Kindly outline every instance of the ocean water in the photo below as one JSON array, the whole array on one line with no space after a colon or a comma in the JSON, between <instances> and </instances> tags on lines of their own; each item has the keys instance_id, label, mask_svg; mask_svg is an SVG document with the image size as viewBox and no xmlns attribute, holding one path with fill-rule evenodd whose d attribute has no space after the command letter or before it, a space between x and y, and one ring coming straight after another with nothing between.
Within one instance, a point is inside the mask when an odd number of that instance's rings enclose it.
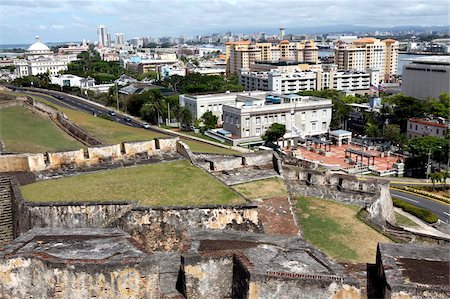
<instances>
[{"instance_id":1,"label":"ocean water","mask_svg":"<svg viewBox=\"0 0 450 299\"><path fill-rule=\"evenodd\" d=\"M32 45L30 44L0 44L0 51L4 50L5 49L19 48L20 49L27 49ZM79 42L46 42L45 44L50 47L52 46L56 46L63 45L70 43L81 43Z\"/></svg>"}]
</instances>

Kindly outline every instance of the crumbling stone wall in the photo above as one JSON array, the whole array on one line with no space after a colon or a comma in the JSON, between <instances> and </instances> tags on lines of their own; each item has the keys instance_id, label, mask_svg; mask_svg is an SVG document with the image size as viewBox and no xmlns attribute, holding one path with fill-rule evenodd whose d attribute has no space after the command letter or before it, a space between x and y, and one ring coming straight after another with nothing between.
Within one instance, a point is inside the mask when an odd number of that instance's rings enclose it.
<instances>
[{"instance_id":1,"label":"crumbling stone wall","mask_svg":"<svg viewBox=\"0 0 450 299\"><path fill-rule=\"evenodd\" d=\"M119 264L111 265L89 265L89 269L84 269L83 265L77 265L69 267L65 264L59 265L44 262L36 258L23 258L19 257L0 261L0 296L5 299L26 298L100 298L160 298L158 271L157 265L141 263L137 265L123 265Z\"/></svg>"},{"instance_id":2,"label":"crumbling stone wall","mask_svg":"<svg viewBox=\"0 0 450 299\"><path fill-rule=\"evenodd\" d=\"M137 154L147 153L150 156L155 154L156 149L156 145L155 140L149 140L151 141L133 142L127 142L123 143L124 150L124 154L128 156L133 156Z\"/></svg>"},{"instance_id":3,"label":"crumbling stone wall","mask_svg":"<svg viewBox=\"0 0 450 299\"><path fill-rule=\"evenodd\" d=\"M190 298L206 299L213 298L231 298L233 281L233 256L224 256L210 257L206 259L199 255L183 255L182 269L185 281L185 297Z\"/></svg>"},{"instance_id":4,"label":"crumbling stone wall","mask_svg":"<svg viewBox=\"0 0 450 299\"><path fill-rule=\"evenodd\" d=\"M79 150L63 152L50 153L47 153L49 166L51 168L58 168L62 166L62 165L77 164L83 164L83 163L85 159L84 155L84 151L83 149L79 149Z\"/></svg>"},{"instance_id":5,"label":"crumbling stone wall","mask_svg":"<svg viewBox=\"0 0 450 299\"><path fill-rule=\"evenodd\" d=\"M43 154L38 153L36 154L26 154L4 155L0 155L0 172L26 171L30 171L32 172L37 171L41 171L45 169L45 163Z\"/></svg>"},{"instance_id":6,"label":"crumbling stone wall","mask_svg":"<svg viewBox=\"0 0 450 299\"><path fill-rule=\"evenodd\" d=\"M174 138L160 138L156 139L156 148L161 150L162 152L169 153L173 153L177 151L177 142L181 139L178 137Z\"/></svg>"},{"instance_id":7,"label":"crumbling stone wall","mask_svg":"<svg viewBox=\"0 0 450 299\"><path fill-rule=\"evenodd\" d=\"M243 160L243 165L250 166L259 166L263 165L272 164L273 163L272 158L273 160L273 151L267 151L263 150L265 151L261 151L254 153L246 154L242 156Z\"/></svg>"},{"instance_id":8,"label":"crumbling stone wall","mask_svg":"<svg viewBox=\"0 0 450 299\"><path fill-rule=\"evenodd\" d=\"M59 112L56 114L56 118L60 125L73 136L85 144L89 146L96 146L104 144L99 140L94 137L94 136L83 129L73 122L68 119L63 113Z\"/></svg>"},{"instance_id":9,"label":"crumbling stone wall","mask_svg":"<svg viewBox=\"0 0 450 299\"><path fill-rule=\"evenodd\" d=\"M189 160L192 164L196 165L197 163L197 159L195 155L191 150L188 145L181 141L180 141L178 142L177 143L177 152L184 157Z\"/></svg>"},{"instance_id":10,"label":"crumbling stone wall","mask_svg":"<svg viewBox=\"0 0 450 299\"><path fill-rule=\"evenodd\" d=\"M130 234L133 238L144 246L149 251L163 250L166 251L180 251L186 239L186 233L188 229L202 228L219 229L231 229L256 232L262 231L262 227L259 220L258 210L256 205L244 205L240 206L220 206L180 207L136 207L116 222L116 225Z\"/></svg>"},{"instance_id":11,"label":"crumbling stone wall","mask_svg":"<svg viewBox=\"0 0 450 299\"><path fill-rule=\"evenodd\" d=\"M88 155L90 159L97 160L106 160L110 159L114 160L118 159L122 156L120 144L115 144L117 145L114 145L99 147L88 148Z\"/></svg>"}]
</instances>

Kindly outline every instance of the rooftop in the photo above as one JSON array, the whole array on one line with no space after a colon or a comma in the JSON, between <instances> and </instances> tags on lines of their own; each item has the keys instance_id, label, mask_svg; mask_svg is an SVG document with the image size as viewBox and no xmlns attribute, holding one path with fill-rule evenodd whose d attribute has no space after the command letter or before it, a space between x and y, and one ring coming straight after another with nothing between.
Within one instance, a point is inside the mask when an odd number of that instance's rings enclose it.
<instances>
[{"instance_id":1,"label":"rooftop","mask_svg":"<svg viewBox=\"0 0 450 299\"><path fill-rule=\"evenodd\" d=\"M440 121L435 119L431 120L418 118L410 118L409 121L410 122L416 123L428 126L431 126L443 128L448 128L449 126L450 125L443 123L445 122L440 122Z\"/></svg>"},{"instance_id":2,"label":"rooftop","mask_svg":"<svg viewBox=\"0 0 450 299\"><path fill-rule=\"evenodd\" d=\"M421 56L419 57L404 59L406 61L411 61L412 63L427 64L437 64L450 65L450 56Z\"/></svg>"}]
</instances>

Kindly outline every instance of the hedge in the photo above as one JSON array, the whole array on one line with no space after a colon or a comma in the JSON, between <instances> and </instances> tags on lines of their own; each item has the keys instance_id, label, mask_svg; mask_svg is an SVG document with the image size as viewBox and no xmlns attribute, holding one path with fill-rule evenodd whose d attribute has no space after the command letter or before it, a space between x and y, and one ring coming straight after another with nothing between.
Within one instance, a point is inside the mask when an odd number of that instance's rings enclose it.
<instances>
[{"instance_id":1,"label":"hedge","mask_svg":"<svg viewBox=\"0 0 450 299\"><path fill-rule=\"evenodd\" d=\"M393 202L393 205L402 209L406 212L407 212L421 219L426 222L431 224L436 222L439 220L438 219L437 215L427 210L413 205L394 197L392 198Z\"/></svg>"}]
</instances>

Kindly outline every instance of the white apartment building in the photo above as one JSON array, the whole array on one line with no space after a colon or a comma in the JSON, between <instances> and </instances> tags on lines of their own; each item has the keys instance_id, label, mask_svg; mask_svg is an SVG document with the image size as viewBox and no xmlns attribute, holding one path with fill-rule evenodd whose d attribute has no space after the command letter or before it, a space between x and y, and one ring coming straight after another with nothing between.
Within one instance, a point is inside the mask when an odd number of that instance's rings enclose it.
<instances>
[{"instance_id":1,"label":"white apartment building","mask_svg":"<svg viewBox=\"0 0 450 299\"><path fill-rule=\"evenodd\" d=\"M403 68L402 85L402 91L405 95L413 97L421 100L425 100L430 97L437 99L441 93L450 92L450 57L446 56L432 56L428 57L421 57L410 59L411 63L405 64Z\"/></svg>"},{"instance_id":2,"label":"white apartment building","mask_svg":"<svg viewBox=\"0 0 450 299\"><path fill-rule=\"evenodd\" d=\"M338 42L334 50L334 60L339 69L350 70L355 70L365 72L371 69L378 69L381 75L380 77L383 82L390 82L397 73L398 57L398 49L399 43L392 39L388 39L381 41L379 39L371 38L362 38L353 41L350 45L342 42Z\"/></svg>"},{"instance_id":3,"label":"white apartment building","mask_svg":"<svg viewBox=\"0 0 450 299\"><path fill-rule=\"evenodd\" d=\"M223 105L232 105L235 103L238 96L245 93L235 93L228 92L230 93L209 94L203 95L180 95L179 100L180 106L188 108L191 112L194 119L200 119L205 112L210 111L218 118L219 123L222 123L222 115ZM246 92L245 94L254 96L261 95L265 95L267 92L256 91L254 92Z\"/></svg>"},{"instance_id":4,"label":"white apartment building","mask_svg":"<svg viewBox=\"0 0 450 299\"><path fill-rule=\"evenodd\" d=\"M60 75L52 76L50 77L52 85L53 84L55 84L60 86L75 87L81 87L81 82L84 78L75 75L67 74L62 74Z\"/></svg>"},{"instance_id":5,"label":"white apartment building","mask_svg":"<svg viewBox=\"0 0 450 299\"><path fill-rule=\"evenodd\" d=\"M259 140L268 128L274 123L285 124L287 132L284 137L286 139L303 138L307 136L315 136L327 133L330 125L332 113L332 101L324 98L298 96L293 94L289 95L280 95L267 93L266 95L262 94L257 96L239 95L235 104L223 106L223 129L231 139L230 141L234 143L232 139L239 140L239 143L252 142Z\"/></svg>"},{"instance_id":6,"label":"white apartment building","mask_svg":"<svg viewBox=\"0 0 450 299\"><path fill-rule=\"evenodd\" d=\"M432 136L440 138L444 138L446 131L450 129L450 125L447 121L443 119L431 120L416 118L409 118L407 124L407 129L406 136L409 138L421 137L428 136Z\"/></svg>"},{"instance_id":7,"label":"white apartment building","mask_svg":"<svg viewBox=\"0 0 450 299\"><path fill-rule=\"evenodd\" d=\"M108 39L108 35L107 28L105 25L101 25L97 27L98 43L99 44L100 44L104 47L110 47L110 40Z\"/></svg>"},{"instance_id":8,"label":"white apartment building","mask_svg":"<svg viewBox=\"0 0 450 299\"><path fill-rule=\"evenodd\" d=\"M296 93L300 91L311 90L333 89L338 90L361 91L369 91L371 84L378 84L379 76L379 71L375 71L365 72L337 70L337 66L327 66L322 69L314 70L309 70L299 71L301 70L282 72L277 71L263 72L253 72L242 70L239 75L239 82L244 86L246 90L259 90L272 91L283 94Z\"/></svg>"},{"instance_id":9,"label":"white apartment building","mask_svg":"<svg viewBox=\"0 0 450 299\"><path fill-rule=\"evenodd\" d=\"M40 42L39 36L36 37L36 42L31 45L25 53L26 59L21 59L14 61L15 67L15 74L19 77L49 73L51 75L55 75L62 71L67 70L67 64L75 58L70 55L63 55L55 56L53 52L51 52L49 47L44 44Z\"/></svg>"}]
</instances>

